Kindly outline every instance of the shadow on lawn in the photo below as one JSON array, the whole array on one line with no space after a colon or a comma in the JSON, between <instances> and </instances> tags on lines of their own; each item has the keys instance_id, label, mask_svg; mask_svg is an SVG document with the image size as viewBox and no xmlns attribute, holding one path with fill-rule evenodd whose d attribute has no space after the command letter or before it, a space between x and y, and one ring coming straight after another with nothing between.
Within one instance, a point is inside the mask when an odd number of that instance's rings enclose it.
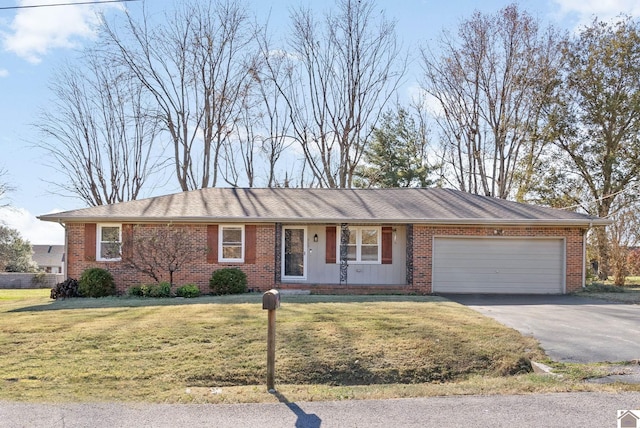
<instances>
[{"instance_id":1,"label":"shadow on lawn","mask_svg":"<svg viewBox=\"0 0 640 428\"><path fill-rule=\"evenodd\" d=\"M7 312L30 312L83 309L117 308L163 306L175 306L201 304L249 304L262 305L262 293L247 293L239 295L219 296L203 296L195 298L148 298L126 297L84 298L72 298L60 300L53 300L45 304L29 306L13 309ZM393 295L292 295L283 294L280 301L284 306L288 303L302 304L325 303L365 303L388 302L428 302L447 301L443 298L435 296Z\"/></svg>"}]
</instances>

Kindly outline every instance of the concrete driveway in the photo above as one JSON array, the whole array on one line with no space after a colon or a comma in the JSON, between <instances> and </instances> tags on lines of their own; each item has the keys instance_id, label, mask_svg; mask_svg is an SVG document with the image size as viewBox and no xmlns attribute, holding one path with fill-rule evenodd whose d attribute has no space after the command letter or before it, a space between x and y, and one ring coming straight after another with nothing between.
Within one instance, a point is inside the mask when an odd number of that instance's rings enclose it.
<instances>
[{"instance_id":1,"label":"concrete driveway","mask_svg":"<svg viewBox=\"0 0 640 428\"><path fill-rule=\"evenodd\" d=\"M562 362L586 363L595 362L620 362L640 359L640 305L614 303L593 299L562 295L445 295L449 299L467 306L509 327L516 329L522 334L535 337L552 360Z\"/></svg>"}]
</instances>

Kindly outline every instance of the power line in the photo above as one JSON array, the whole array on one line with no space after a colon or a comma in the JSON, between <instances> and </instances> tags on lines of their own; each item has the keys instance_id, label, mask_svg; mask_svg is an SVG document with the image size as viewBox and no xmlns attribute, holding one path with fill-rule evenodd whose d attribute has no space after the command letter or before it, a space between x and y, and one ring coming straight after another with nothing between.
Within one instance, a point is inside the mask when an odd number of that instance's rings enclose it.
<instances>
[{"instance_id":1,"label":"power line","mask_svg":"<svg viewBox=\"0 0 640 428\"><path fill-rule=\"evenodd\" d=\"M135 1L141 1L139 0L96 0L92 1L72 2L50 4L23 5L19 6L8 6L0 7L0 10L10 10L23 9L34 8L49 7L62 6L85 5L94 5L106 3L119 3Z\"/></svg>"}]
</instances>

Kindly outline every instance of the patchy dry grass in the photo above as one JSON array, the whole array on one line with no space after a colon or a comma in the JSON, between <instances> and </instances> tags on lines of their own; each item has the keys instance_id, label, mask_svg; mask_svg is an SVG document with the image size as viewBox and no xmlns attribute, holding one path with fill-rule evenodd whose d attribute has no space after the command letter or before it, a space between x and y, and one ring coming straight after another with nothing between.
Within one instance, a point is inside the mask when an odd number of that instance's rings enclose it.
<instances>
[{"instance_id":1,"label":"patchy dry grass","mask_svg":"<svg viewBox=\"0 0 640 428\"><path fill-rule=\"evenodd\" d=\"M586 297L590 297L610 301L623 303L640 304L640 285L637 285L638 283L637 277L629 277L632 283L622 287L614 285L610 283L590 283L581 291L574 294Z\"/></svg>"},{"instance_id":2,"label":"patchy dry grass","mask_svg":"<svg viewBox=\"0 0 640 428\"><path fill-rule=\"evenodd\" d=\"M168 402L254 402L275 400L265 390L266 367L266 312L261 309L261 295L249 295L192 299L72 299L65 301L49 301L42 290L10 292L0 289L0 399L28 401L89 401L102 400ZM276 385L289 400L317 400L355 398L383 398L434 395L584 390L622 387L584 385L575 380L549 378L527 373L528 359L543 357L534 340L460 305L433 297L391 296L284 296L282 306L277 315Z\"/></svg>"}]
</instances>

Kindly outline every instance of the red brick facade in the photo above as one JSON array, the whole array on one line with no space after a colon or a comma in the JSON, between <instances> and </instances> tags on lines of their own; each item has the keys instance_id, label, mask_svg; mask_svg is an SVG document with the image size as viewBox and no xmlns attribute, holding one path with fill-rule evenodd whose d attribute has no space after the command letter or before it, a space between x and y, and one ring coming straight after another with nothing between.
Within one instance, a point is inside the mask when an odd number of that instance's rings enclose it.
<instances>
[{"instance_id":1,"label":"red brick facade","mask_svg":"<svg viewBox=\"0 0 640 428\"><path fill-rule=\"evenodd\" d=\"M413 288L417 293L428 294L432 292L432 252L433 238L437 236L495 236L495 231L499 229L502 237L544 237L565 238L566 246L566 293L578 291L582 287L583 279L583 244L584 230L576 227L503 227L499 226L487 227L415 225L413 229Z\"/></svg>"},{"instance_id":2,"label":"red brick facade","mask_svg":"<svg viewBox=\"0 0 640 428\"><path fill-rule=\"evenodd\" d=\"M198 285L202 292L208 293L209 289L209 280L215 270L226 267L238 267L246 273L250 288L258 288L263 291L273 288L275 275L274 269L275 225L256 225L256 243L255 260L251 263L218 263L203 253L200 261L197 261L174 273L174 284L179 286L188 283ZM66 227L68 249L67 266L68 277L78 278L85 269L92 267L99 267L104 268L111 272L115 279L118 292L124 294L129 287L136 285L154 283L153 279L146 275L127 267L121 261L95 261L95 257L86 257L86 253L92 249L85 250L85 242L95 246L95 238L85 237L85 223L69 223ZM189 236L189 240L194 249L208 248L207 241L208 236L206 224L180 225ZM165 225L135 225L135 235L153 233L154 229L167 226ZM126 241L123 235L125 247L122 251L126 251ZM127 229L125 224L122 229ZM162 279L169 281L167 277Z\"/></svg>"},{"instance_id":3,"label":"red brick facade","mask_svg":"<svg viewBox=\"0 0 640 428\"><path fill-rule=\"evenodd\" d=\"M179 285L190 283L197 284L204 293L209 291L209 279L215 270L225 267L237 267L243 270L247 275L250 288L264 291L274 287L290 288L291 285L276 284L276 261L275 248L276 225L272 224L257 224L255 228L255 257L248 263L218 263L217 258L203 253L201 259L174 273L174 284ZM154 282L151 278L125 266L121 261L97 261L89 255L95 244L95 236L90 236L95 227L87 226L83 223L68 223L66 227L67 239L67 271L69 277L78 278L85 269L92 267L103 267L113 274L116 281L118 292L123 293L131 286ZM496 226L488 227L414 225L412 237L413 246L412 275L412 283L394 287L389 291L428 294L432 292L432 252L433 238L437 236L495 236ZM578 227L500 227L502 237L549 237L564 238L566 243L566 292L575 291L582 287L583 275L583 242L584 230ZM206 248L211 246L212 240L211 231L218 228L205 224L180 225L189 236L189 240L195 248ZM151 233L155 229L166 225L146 225L135 227L135 233ZM352 292L382 292L387 289L382 286L369 287L359 287ZM339 291L340 285L321 285L317 290L326 291ZM127 230L131 230L129 225L123 225L123 252L126 251Z\"/></svg>"}]
</instances>

